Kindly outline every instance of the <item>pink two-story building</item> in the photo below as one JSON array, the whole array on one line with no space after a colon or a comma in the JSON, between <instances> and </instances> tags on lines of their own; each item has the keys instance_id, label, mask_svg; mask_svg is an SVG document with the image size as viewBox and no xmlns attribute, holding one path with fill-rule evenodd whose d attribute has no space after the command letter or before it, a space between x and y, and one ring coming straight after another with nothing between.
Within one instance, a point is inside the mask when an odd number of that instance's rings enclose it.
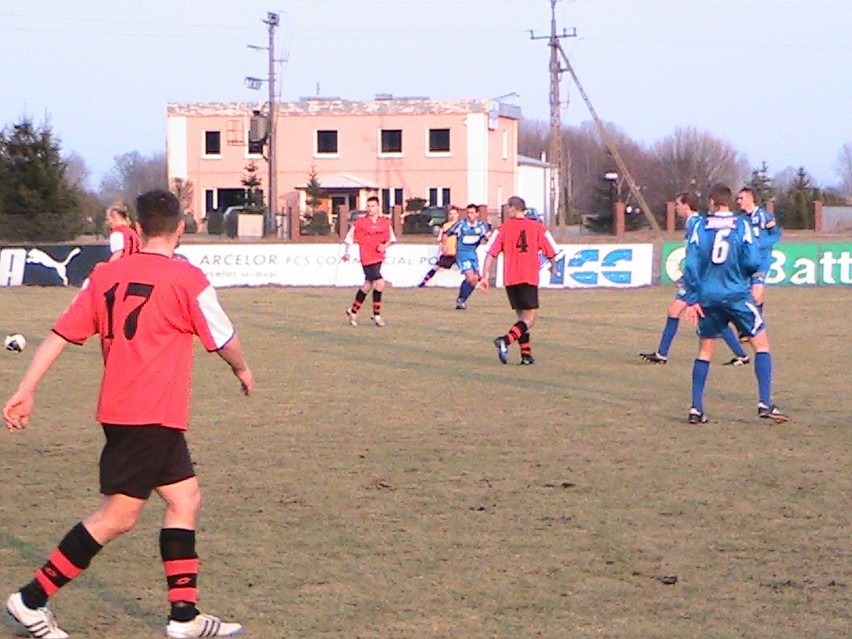
<instances>
[{"instance_id":1,"label":"pink two-story building","mask_svg":"<svg viewBox=\"0 0 852 639\"><path fill-rule=\"evenodd\" d=\"M360 102L328 98L315 98L278 104L275 137L277 212L306 211L305 187L313 170L332 211L345 204L349 209L364 209L367 197L377 194L385 210L414 198L424 198L428 205L466 204L473 202L496 210L518 187L517 135L520 110L517 106L486 99L439 101L423 98L396 98L378 95L374 101ZM254 162L265 193L268 180L267 148L249 144L250 123L257 105L246 103L169 104L167 105L167 148L169 177L191 181L193 189L190 211L199 220L211 211L242 203L246 191L242 183L248 163Z\"/></svg>"}]
</instances>

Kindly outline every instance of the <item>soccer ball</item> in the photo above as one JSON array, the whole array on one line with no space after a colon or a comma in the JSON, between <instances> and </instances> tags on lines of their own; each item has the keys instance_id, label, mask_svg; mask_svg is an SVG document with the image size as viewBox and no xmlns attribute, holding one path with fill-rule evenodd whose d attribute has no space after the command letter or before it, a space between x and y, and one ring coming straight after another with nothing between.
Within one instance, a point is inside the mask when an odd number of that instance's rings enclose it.
<instances>
[{"instance_id":1,"label":"soccer ball","mask_svg":"<svg viewBox=\"0 0 852 639\"><path fill-rule=\"evenodd\" d=\"M27 343L23 335L18 334L7 335L5 339L5 346L6 350L14 352L22 352L26 347Z\"/></svg>"}]
</instances>

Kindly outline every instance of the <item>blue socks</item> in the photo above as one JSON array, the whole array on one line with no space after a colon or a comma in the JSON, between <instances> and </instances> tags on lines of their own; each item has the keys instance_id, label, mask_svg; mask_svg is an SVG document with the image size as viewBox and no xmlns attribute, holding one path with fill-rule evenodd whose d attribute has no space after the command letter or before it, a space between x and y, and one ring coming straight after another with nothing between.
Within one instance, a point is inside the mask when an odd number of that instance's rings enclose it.
<instances>
[{"instance_id":1,"label":"blue socks","mask_svg":"<svg viewBox=\"0 0 852 639\"><path fill-rule=\"evenodd\" d=\"M672 342L677 332L679 323L679 318L674 318L668 317L661 338L659 346L657 351L659 355L666 357Z\"/></svg>"},{"instance_id":2,"label":"blue socks","mask_svg":"<svg viewBox=\"0 0 852 639\"><path fill-rule=\"evenodd\" d=\"M700 412L704 413L703 402L704 391L709 372L710 362L705 360L695 359L694 361L692 375L692 406L699 410Z\"/></svg>"},{"instance_id":3,"label":"blue socks","mask_svg":"<svg viewBox=\"0 0 852 639\"><path fill-rule=\"evenodd\" d=\"M771 406L772 402L771 393L772 361L770 352L757 352L754 359L755 371L758 387L759 401L767 406Z\"/></svg>"},{"instance_id":4,"label":"blue socks","mask_svg":"<svg viewBox=\"0 0 852 639\"><path fill-rule=\"evenodd\" d=\"M460 286L458 299L461 301L466 301L468 297L473 293L474 287L465 279Z\"/></svg>"},{"instance_id":5,"label":"blue socks","mask_svg":"<svg viewBox=\"0 0 852 639\"><path fill-rule=\"evenodd\" d=\"M746 353L729 323L725 328L722 334L722 337L733 353L739 358L746 357Z\"/></svg>"}]
</instances>

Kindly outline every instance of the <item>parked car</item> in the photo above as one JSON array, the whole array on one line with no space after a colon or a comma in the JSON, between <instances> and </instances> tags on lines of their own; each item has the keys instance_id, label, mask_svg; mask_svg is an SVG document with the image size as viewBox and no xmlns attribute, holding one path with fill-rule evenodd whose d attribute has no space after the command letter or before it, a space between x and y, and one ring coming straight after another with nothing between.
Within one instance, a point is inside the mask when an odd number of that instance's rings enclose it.
<instances>
[{"instance_id":1,"label":"parked car","mask_svg":"<svg viewBox=\"0 0 852 639\"><path fill-rule=\"evenodd\" d=\"M425 208L418 212L409 212L405 217L403 221L403 234L428 234L437 235L440 231L440 227L447 221L448 215L448 211L446 207L440 206L431 206Z\"/></svg>"},{"instance_id":2,"label":"parked car","mask_svg":"<svg viewBox=\"0 0 852 639\"><path fill-rule=\"evenodd\" d=\"M348 223L349 227L358 219L367 215L369 213L365 210L359 210L350 210L348 219L349 219ZM335 229L338 234L340 233L339 216L335 216Z\"/></svg>"}]
</instances>

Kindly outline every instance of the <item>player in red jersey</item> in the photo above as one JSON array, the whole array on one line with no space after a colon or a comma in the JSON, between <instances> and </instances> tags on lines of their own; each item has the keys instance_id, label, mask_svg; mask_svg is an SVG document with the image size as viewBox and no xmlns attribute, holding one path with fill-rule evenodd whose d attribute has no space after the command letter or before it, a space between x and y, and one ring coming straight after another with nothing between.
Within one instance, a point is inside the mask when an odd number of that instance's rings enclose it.
<instances>
[{"instance_id":1,"label":"player in red jersey","mask_svg":"<svg viewBox=\"0 0 852 639\"><path fill-rule=\"evenodd\" d=\"M530 330L535 322L539 306L538 291L540 264L539 253L552 261L556 254L555 241L540 221L525 217L526 205L522 198L514 196L507 201L510 217L495 232L489 243L481 277L481 286L487 289L488 277L492 263L501 252L504 256L503 271L504 284L511 307L516 311L518 321L503 335L494 340L501 363L507 364L509 345L517 341L521 349L521 365L531 365L535 362L531 351Z\"/></svg>"},{"instance_id":2,"label":"player in red jersey","mask_svg":"<svg viewBox=\"0 0 852 639\"><path fill-rule=\"evenodd\" d=\"M390 219L380 215L380 207L378 198L374 196L367 199L367 215L356 220L349 230L344 240L345 247L343 261L349 261L349 250L352 243L359 244L360 258L365 276L365 282L358 290L352 305L345 310L351 326L357 326L357 313L363 304L368 293L372 290L372 320L377 327L385 326L385 322L381 316L382 298L385 282L381 274L381 267L385 257L387 248L396 242Z\"/></svg>"},{"instance_id":3,"label":"player in red jersey","mask_svg":"<svg viewBox=\"0 0 852 639\"><path fill-rule=\"evenodd\" d=\"M109 240L111 256L110 261L136 253L141 249L141 241L134 227L127 208L122 202L117 202L107 209L106 220L111 229Z\"/></svg>"},{"instance_id":4,"label":"player in red jersey","mask_svg":"<svg viewBox=\"0 0 852 639\"><path fill-rule=\"evenodd\" d=\"M173 639L241 634L243 627L197 611L198 558L195 548L196 523L201 500L199 487L184 435L188 425L193 344L196 334L208 351L216 352L228 363L246 395L253 391L254 381L235 330L203 272L187 262L171 259L184 227L178 200L170 192L157 190L143 194L137 201L139 219L145 241L142 251L98 267L37 350L21 382L3 409L4 422L10 431L26 428L32 413L36 387L68 343L81 344L94 333L99 335L104 365L97 415L107 439L100 460L100 492L104 495L98 509L73 527L28 584L8 597L5 609L36 638L63 639L69 636L59 628L46 603L49 597L85 570L103 546L134 527L150 493L155 492L167 503L160 533L160 547L171 608L165 634Z\"/></svg>"}]
</instances>

